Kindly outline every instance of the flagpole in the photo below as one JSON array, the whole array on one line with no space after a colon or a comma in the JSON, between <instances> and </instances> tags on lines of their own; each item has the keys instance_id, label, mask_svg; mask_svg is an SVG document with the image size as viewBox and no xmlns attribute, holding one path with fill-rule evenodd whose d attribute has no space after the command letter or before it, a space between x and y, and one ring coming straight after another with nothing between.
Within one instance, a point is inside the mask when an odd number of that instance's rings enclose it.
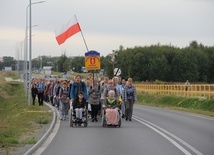
<instances>
[{"instance_id":1,"label":"flagpole","mask_svg":"<svg viewBox=\"0 0 214 155\"><path fill-rule=\"evenodd\" d=\"M87 52L88 50L89 52L88 47L85 40L84 36L82 32L82 30L78 21L76 15L74 15L76 20L77 21L80 28L82 37L87 50Z\"/></svg>"},{"instance_id":2,"label":"flagpole","mask_svg":"<svg viewBox=\"0 0 214 155\"><path fill-rule=\"evenodd\" d=\"M82 37L87 50L89 53L89 50L85 40L84 36L82 32L82 30L79 23L77 18L76 15L74 15L76 20L77 21L80 28ZM92 86L94 86L94 69L92 72L93 78L92 82Z\"/></svg>"}]
</instances>

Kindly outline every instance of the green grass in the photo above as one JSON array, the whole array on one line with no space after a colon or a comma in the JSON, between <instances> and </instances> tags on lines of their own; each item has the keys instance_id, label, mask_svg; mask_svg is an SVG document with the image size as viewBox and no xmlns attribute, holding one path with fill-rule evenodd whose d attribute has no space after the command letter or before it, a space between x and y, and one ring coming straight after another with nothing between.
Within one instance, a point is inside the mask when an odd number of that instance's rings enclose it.
<instances>
[{"instance_id":1,"label":"green grass","mask_svg":"<svg viewBox=\"0 0 214 155\"><path fill-rule=\"evenodd\" d=\"M41 116L40 118L39 116L36 120L36 123L41 124L48 124L49 123L49 119L47 117Z\"/></svg>"},{"instance_id":2,"label":"green grass","mask_svg":"<svg viewBox=\"0 0 214 155\"><path fill-rule=\"evenodd\" d=\"M36 130L40 129L43 125L48 123L51 122L52 118L52 113L47 112L50 110L49 107L45 106L38 106L38 104L35 106L28 106L27 97L26 99L24 91L23 87L24 87L22 83L16 82L7 82L2 80L1 81L2 77L0 77L1 83L0 81L0 152L5 150L5 152L8 152L9 148L14 147L18 146L16 145L33 144L37 142L37 140L33 134Z\"/></svg>"},{"instance_id":3,"label":"green grass","mask_svg":"<svg viewBox=\"0 0 214 155\"><path fill-rule=\"evenodd\" d=\"M18 139L11 137L9 137L5 139L5 142L9 144L18 144L19 143Z\"/></svg>"},{"instance_id":4,"label":"green grass","mask_svg":"<svg viewBox=\"0 0 214 155\"><path fill-rule=\"evenodd\" d=\"M23 144L36 144L37 141L35 137L31 137L29 138L28 138L22 141Z\"/></svg>"},{"instance_id":5,"label":"green grass","mask_svg":"<svg viewBox=\"0 0 214 155\"><path fill-rule=\"evenodd\" d=\"M214 117L214 100L201 99L197 98L188 98L180 96L167 95L153 94L144 93L144 94L139 92L138 95L138 103L141 104L153 106L162 107L167 107L172 109L195 113L209 116Z\"/></svg>"},{"instance_id":6,"label":"green grass","mask_svg":"<svg viewBox=\"0 0 214 155\"><path fill-rule=\"evenodd\" d=\"M17 75L16 73L12 71L13 72L8 71L10 72L5 72L5 77L9 77L14 79L15 77L16 79Z\"/></svg>"}]
</instances>

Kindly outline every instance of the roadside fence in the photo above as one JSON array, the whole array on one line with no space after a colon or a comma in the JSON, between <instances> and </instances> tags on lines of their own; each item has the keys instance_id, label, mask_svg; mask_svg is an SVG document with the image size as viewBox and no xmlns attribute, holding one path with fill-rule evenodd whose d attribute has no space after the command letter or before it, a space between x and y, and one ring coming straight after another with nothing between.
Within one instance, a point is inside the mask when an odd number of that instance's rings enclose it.
<instances>
[{"instance_id":1,"label":"roadside fence","mask_svg":"<svg viewBox=\"0 0 214 155\"><path fill-rule=\"evenodd\" d=\"M177 95L191 97L207 99L214 99L214 84L197 84L188 86L188 87L187 91L185 85L158 85L152 84L154 85L142 84L135 84L137 91L141 91L143 93L160 94Z\"/></svg>"}]
</instances>

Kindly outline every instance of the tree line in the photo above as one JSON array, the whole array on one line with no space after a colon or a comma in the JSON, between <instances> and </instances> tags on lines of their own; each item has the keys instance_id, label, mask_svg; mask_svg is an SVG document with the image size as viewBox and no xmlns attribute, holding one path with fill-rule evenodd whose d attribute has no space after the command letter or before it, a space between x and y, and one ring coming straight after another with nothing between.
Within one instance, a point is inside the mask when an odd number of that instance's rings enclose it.
<instances>
[{"instance_id":1,"label":"tree line","mask_svg":"<svg viewBox=\"0 0 214 155\"><path fill-rule=\"evenodd\" d=\"M155 45L147 47L136 47L118 51L118 55L117 56L118 62L117 66L121 69L124 77L133 77L137 81L152 81L159 80L169 82L182 82L188 80L195 82L203 82L210 83L214 82L214 47L206 47L201 44L199 44L195 41L192 41L188 47L183 48L179 48L171 46L167 46Z\"/></svg>"},{"instance_id":2,"label":"tree line","mask_svg":"<svg viewBox=\"0 0 214 155\"><path fill-rule=\"evenodd\" d=\"M183 82L187 80L194 82L214 83L214 47L210 47L199 44L195 41L192 41L189 46L184 48L180 48L169 45L160 45L160 44L142 47L138 46L131 48L124 49L121 45L118 50L115 51L115 61L117 62L114 67L122 70L121 77L125 78L132 77L136 81L152 81L159 80L167 82ZM65 72L71 70L77 72L81 72L81 68L85 66L85 57L83 56L67 57L66 54L62 54L60 57L40 56L32 60L32 67L35 69L41 68L43 66L52 66L53 71ZM113 77L113 65L110 62L111 57L108 55L106 56L101 56L101 68L104 69L104 73L106 76ZM4 62L9 68L9 64L15 68L17 61L7 58L8 61L4 61L0 63L0 68L4 66ZM100 71L94 71L97 73Z\"/></svg>"}]
</instances>

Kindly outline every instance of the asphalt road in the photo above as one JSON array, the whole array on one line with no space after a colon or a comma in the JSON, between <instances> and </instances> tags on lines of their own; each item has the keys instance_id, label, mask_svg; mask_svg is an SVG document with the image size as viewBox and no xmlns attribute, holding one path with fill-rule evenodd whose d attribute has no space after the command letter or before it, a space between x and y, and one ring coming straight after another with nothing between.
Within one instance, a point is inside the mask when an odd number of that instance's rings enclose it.
<instances>
[{"instance_id":1,"label":"asphalt road","mask_svg":"<svg viewBox=\"0 0 214 155\"><path fill-rule=\"evenodd\" d=\"M134 105L134 113L133 120L130 122L123 119L121 128L110 127L104 128L102 126L100 117L98 122L89 122L88 127L69 127L68 121L58 121L59 129L55 130L53 135L53 139L49 141L42 149L42 155L119 155L180 155L184 154L188 155L195 154L214 155L214 119L170 110L146 106Z\"/></svg>"}]
</instances>

